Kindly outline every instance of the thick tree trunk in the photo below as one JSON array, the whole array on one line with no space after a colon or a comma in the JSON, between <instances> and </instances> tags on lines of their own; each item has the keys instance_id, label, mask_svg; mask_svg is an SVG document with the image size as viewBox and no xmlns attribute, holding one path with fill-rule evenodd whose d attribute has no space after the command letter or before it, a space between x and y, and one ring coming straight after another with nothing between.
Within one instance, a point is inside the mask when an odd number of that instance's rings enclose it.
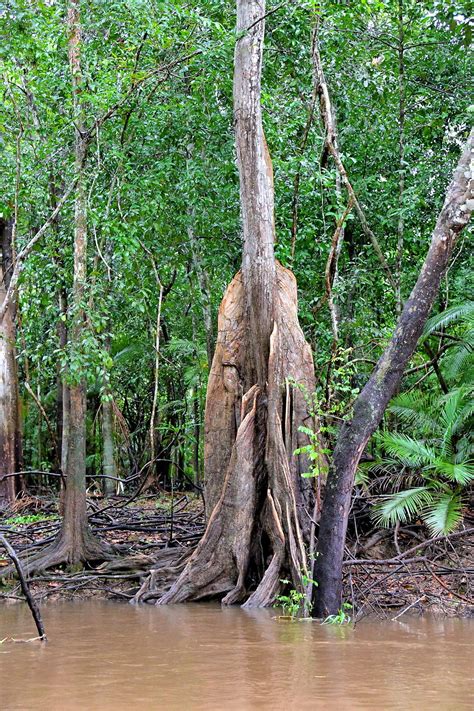
<instances>
[{"instance_id":1,"label":"thick tree trunk","mask_svg":"<svg viewBox=\"0 0 474 711\"><path fill-rule=\"evenodd\" d=\"M309 399L315 388L311 351L298 324L296 282L292 273L277 263L274 258L273 173L263 131L260 102L260 88L264 30L265 3L257 0L237 0L237 31L239 35L235 52L234 101L237 163L239 168L243 238L242 268L228 287L219 311L217 341L208 384L205 419L205 497L209 520L203 539L176 581L159 600L159 605L222 595L224 604L246 601L246 607L272 604L280 588L281 578L289 577L296 588L303 590L302 575L307 572L307 555L312 537L315 498L312 481L301 477L310 465L304 456L295 457L294 450L308 443L307 435L299 430L300 425L314 426ZM162 589L156 575L152 576L137 596L137 600L151 597L155 588Z\"/></svg>"},{"instance_id":2,"label":"thick tree trunk","mask_svg":"<svg viewBox=\"0 0 474 711\"><path fill-rule=\"evenodd\" d=\"M20 470L21 448L18 378L16 356L16 325L15 320L16 300L9 304L4 316L0 323L0 508L12 502L18 493L20 484L18 477L11 475ZM4 302L9 283L12 265L12 221L6 221L0 220L0 246L1 250L0 273L0 305Z\"/></svg>"},{"instance_id":3,"label":"thick tree trunk","mask_svg":"<svg viewBox=\"0 0 474 711\"><path fill-rule=\"evenodd\" d=\"M315 615L322 616L337 613L341 605L343 553L354 477L362 453L369 439L379 424L387 405L399 386L406 366L415 349L439 288L440 281L448 265L456 237L468 222L474 203L473 138L471 134L448 190L432 236L431 244L416 284L400 315L392 340L378 362L369 380L356 400L352 419L343 425L337 439L331 470L328 479L321 518L314 576L319 586L314 591Z\"/></svg>"}]
</instances>

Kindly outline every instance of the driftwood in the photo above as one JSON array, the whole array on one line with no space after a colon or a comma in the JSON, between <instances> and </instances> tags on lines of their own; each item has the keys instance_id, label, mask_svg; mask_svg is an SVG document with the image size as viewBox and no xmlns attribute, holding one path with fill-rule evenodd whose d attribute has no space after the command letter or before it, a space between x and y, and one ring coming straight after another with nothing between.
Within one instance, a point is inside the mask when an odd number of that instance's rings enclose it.
<instances>
[{"instance_id":1,"label":"driftwood","mask_svg":"<svg viewBox=\"0 0 474 711\"><path fill-rule=\"evenodd\" d=\"M43 623L39 609L30 591L19 559L14 549L3 535L0 535L0 542L3 546L11 559L16 569L19 579L22 591L25 597L31 612L38 632L39 638L43 641L47 641L47 639Z\"/></svg>"}]
</instances>

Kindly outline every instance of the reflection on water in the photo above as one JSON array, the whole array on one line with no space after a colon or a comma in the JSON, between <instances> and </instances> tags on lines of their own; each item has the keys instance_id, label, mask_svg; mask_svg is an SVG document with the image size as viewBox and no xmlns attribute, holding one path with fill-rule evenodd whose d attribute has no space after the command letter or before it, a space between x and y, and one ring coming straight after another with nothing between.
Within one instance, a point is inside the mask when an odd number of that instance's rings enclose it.
<instances>
[{"instance_id":1,"label":"reflection on water","mask_svg":"<svg viewBox=\"0 0 474 711\"><path fill-rule=\"evenodd\" d=\"M386 709L454 711L474 708L472 636L474 621L420 619L408 618L395 623L361 622L356 628L323 626L312 622L292 623L274 621L274 611L263 610L248 612L235 608L221 610L219 606L201 604L167 607L136 606L89 601L78 603L55 603L42 608L49 644L7 644L0 646L0 708L42 711L148 709L220 710L281 709L335 709L342 711L357 709ZM26 637L36 634L25 605L0 606L0 639L7 636Z\"/></svg>"}]
</instances>

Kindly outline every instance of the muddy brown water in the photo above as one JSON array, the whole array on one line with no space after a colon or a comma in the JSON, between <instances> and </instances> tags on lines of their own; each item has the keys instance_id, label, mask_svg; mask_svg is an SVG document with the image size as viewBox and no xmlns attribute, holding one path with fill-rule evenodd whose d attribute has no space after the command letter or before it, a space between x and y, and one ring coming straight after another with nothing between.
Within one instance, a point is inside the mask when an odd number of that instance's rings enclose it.
<instances>
[{"instance_id":1,"label":"muddy brown water","mask_svg":"<svg viewBox=\"0 0 474 711\"><path fill-rule=\"evenodd\" d=\"M391 623L363 621L354 628L322 626L315 622L291 623L274 620L275 610L246 611L236 608L222 610L216 605L198 604L163 608L87 601L49 604L42 608L45 625L50 641L45 645L38 642L0 645L0 710L43 711L147 709L197 711L271 709L389 710L393 709L451 711L474 708L473 681L474 662L473 643L474 620L407 618ZM25 604L0 606L0 637L33 637L34 629Z\"/></svg>"}]
</instances>

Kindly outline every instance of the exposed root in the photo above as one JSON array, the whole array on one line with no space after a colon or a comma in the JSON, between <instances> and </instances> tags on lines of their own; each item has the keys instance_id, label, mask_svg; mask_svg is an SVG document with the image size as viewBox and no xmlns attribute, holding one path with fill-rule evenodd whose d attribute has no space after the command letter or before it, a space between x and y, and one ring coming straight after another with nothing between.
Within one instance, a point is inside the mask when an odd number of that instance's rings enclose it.
<instances>
[{"instance_id":1,"label":"exposed root","mask_svg":"<svg viewBox=\"0 0 474 711\"><path fill-rule=\"evenodd\" d=\"M245 336L249 324L244 308L242 280L239 272L228 287L219 311L219 334L208 386L205 429L206 508L210 514L206 530L198 546L169 589L159 597L158 591L164 589L164 575L169 580L169 571L155 567L134 601L158 597L157 605L221 596L223 605L244 602L246 607L271 605L279 591L281 577L289 577L300 590L302 573L307 571L306 551L312 538L311 521L305 511L314 511L315 495L312 481L301 477L302 473L308 471L309 463L304 455L295 458L294 450L308 444L308 437L299 427L314 425L305 392L314 393L314 376L311 352L298 323L297 314L296 282L292 274L277 263L277 283L273 332L270 341L268 364L268 381L264 389L251 382L252 375L245 350ZM289 384L290 378L302 387L296 388Z\"/></svg>"},{"instance_id":2,"label":"exposed root","mask_svg":"<svg viewBox=\"0 0 474 711\"><path fill-rule=\"evenodd\" d=\"M178 548L172 548L160 551L147 577L131 601L133 604L155 600L163 595L177 578L182 571L186 564L192 551Z\"/></svg>"},{"instance_id":3,"label":"exposed root","mask_svg":"<svg viewBox=\"0 0 474 711\"><path fill-rule=\"evenodd\" d=\"M73 543L68 535L61 531L54 542L43 550L31 556L26 552L19 556L26 576L30 577L35 574L42 573L49 569L63 564L68 565L76 565L89 562L99 562L113 559L113 551L112 547L100 541L89 533L83 536L79 550L77 541ZM2 577L8 577L14 574L15 570L12 565L2 570Z\"/></svg>"}]
</instances>

